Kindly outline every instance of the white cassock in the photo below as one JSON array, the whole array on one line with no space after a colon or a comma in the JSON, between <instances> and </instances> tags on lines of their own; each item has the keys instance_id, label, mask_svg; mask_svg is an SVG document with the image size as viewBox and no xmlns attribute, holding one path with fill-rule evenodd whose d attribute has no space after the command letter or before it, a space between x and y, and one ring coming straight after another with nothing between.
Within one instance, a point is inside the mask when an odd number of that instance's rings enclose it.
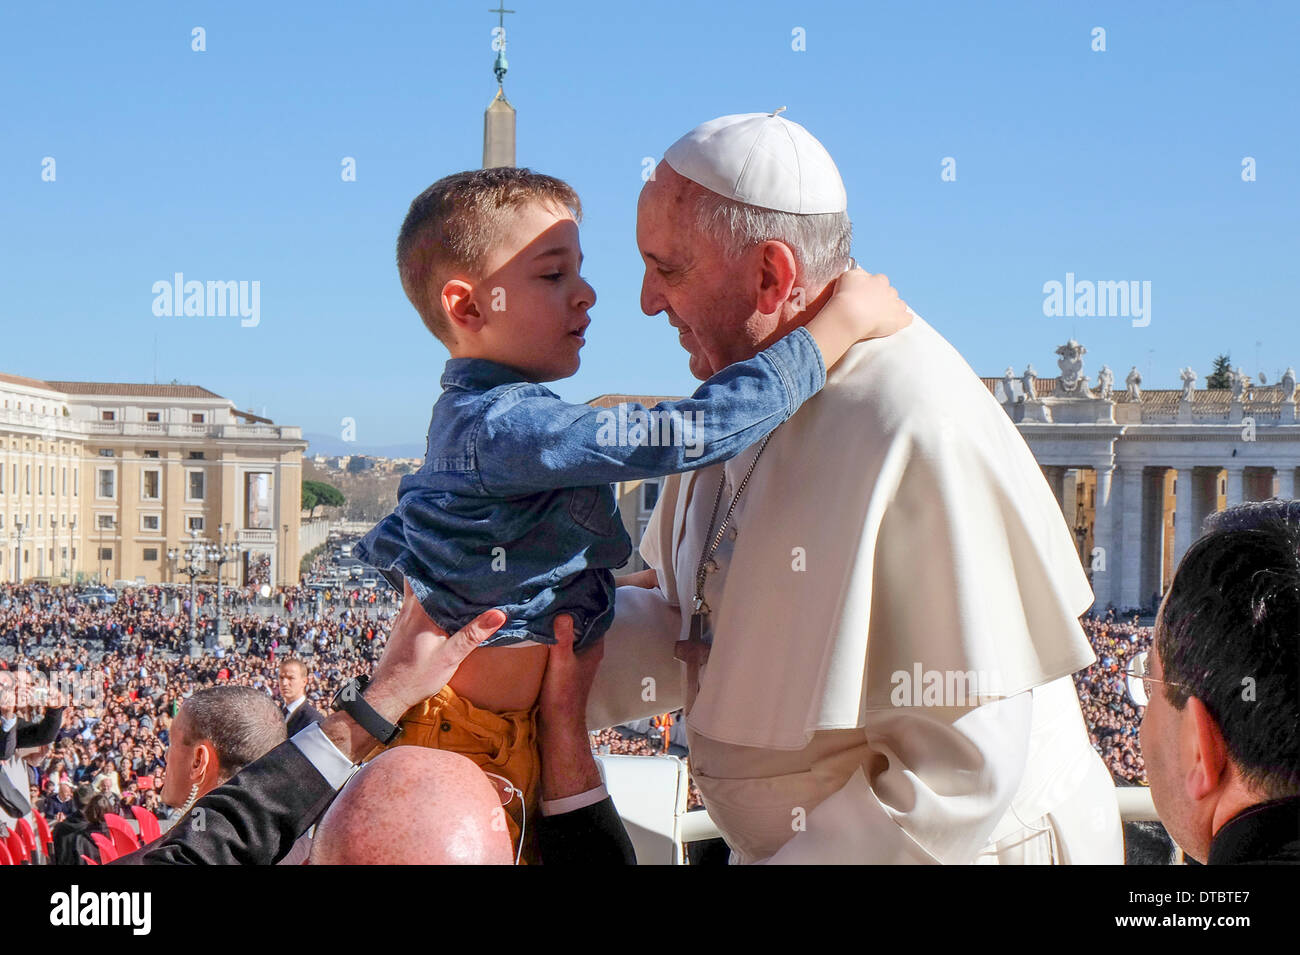
<instances>
[{"instance_id":1,"label":"white cassock","mask_svg":"<svg viewBox=\"0 0 1300 955\"><path fill-rule=\"evenodd\" d=\"M1094 601L1061 509L1014 424L952 346L920 318L891 338L857 344L832 371L826 387L774 433L743 495L703 595L712 609L713 646L686 722L692 774L737 863L1123 863L1122 830L1110 775L1091 747L1070 675L1095 659L1077 619ZM666 479L640 550L658 576L659 589L621 588L588 716L592 727L613 725L683 706L684 666L673 658L674 643L687 637L696 569L720 476L726 478L718 523L756 451L753 447L724 465Z\"/></svg>"}]
</instances>

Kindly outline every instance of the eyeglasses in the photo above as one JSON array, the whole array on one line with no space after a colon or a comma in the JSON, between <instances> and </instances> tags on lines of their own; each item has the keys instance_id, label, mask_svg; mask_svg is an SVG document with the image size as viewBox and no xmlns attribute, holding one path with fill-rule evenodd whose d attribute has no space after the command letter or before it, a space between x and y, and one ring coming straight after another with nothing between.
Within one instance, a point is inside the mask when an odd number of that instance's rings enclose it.
<instances>
[{"instance_id":1,"label":"eyeglasses","mask_svg":"<svg viewBox=\"0 0 1300 955\"><path fill-rule=\"evenodd\" d=\"M1136 705L1144 707L1148 705L1152 694L1150 688L1150 683L1157 683L1167 686L1183 686L1181 684L1156 678L1150 675L1151 671L1151 655L1149 651L1144 651L1135 655L1125 670L1127 687L1130 697Z\"/></svg>"},{"instance_id":2,"label":"eyeglasses","mask_svg":"<svg viewBox=\"0 0 1300 955\"><path fill-rule=\"evenodd\" d=\"M500 799L503 811L515 797L519 798L521 806L521 818L519 842L516 854L515 865L519 865L526 831L526 802L523 792L507 779L499 775L484 770L485 775L496 790Z\"/></svg>"}]
</instances>

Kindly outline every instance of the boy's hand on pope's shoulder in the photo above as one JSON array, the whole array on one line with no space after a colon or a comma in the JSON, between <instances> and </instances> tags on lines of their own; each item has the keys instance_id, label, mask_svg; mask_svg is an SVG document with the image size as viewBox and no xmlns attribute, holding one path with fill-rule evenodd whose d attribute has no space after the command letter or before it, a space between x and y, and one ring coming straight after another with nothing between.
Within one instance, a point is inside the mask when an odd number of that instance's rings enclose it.
<instances>
[{"instance_id":1,"label":"boy's hand on pope's shoulder","mask_svg":"<svg viewBox=\"0 0 1300 955\"><path fill-rule=\"evenodd\" d=\"M836 281L829 304L846 306L846 315L860 340L888 337L909 326L913 320L906 304L884 274L870 274L857 266L843 273Z\"/></svg>"}]
</instances>

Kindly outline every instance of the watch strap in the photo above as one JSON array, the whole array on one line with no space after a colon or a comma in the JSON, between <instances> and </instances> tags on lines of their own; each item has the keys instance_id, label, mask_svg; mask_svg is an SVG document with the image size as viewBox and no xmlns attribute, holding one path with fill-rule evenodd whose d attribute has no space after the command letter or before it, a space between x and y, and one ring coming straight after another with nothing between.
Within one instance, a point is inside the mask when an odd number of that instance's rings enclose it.
<instances>
[{"instance_id":1,"label":"watch strap","mask_svg":"<svg viewBox=\"0 0 1300 955\"><path fill-rule=\"evenodd\" d=\"M369 682L369 677L354 677L342 685L334 700L336 707L347 713L369 734L385 746L390 743L401 733L401 727L386 720L365 700L362 694Z\"/></svg>"}]
</instances>

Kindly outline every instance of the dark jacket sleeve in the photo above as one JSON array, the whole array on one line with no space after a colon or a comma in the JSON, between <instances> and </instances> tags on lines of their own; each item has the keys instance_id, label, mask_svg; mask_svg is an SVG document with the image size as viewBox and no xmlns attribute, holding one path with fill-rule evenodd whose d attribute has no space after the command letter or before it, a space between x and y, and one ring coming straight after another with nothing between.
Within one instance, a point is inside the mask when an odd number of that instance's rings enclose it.
<instances>
[{"instance_id":1,"label":"dark jacket sleeve","mask_svg":"<svg viewBox=\"0 0 1300 955\"><path fill-rule=\"evenodd\" d=\"M287 734L291 738L298 732L314 723L323 722L324 716L309 703L304 701L288 719L286 724Z\"/></svg>"},{"instance_id":2,"label":"dark jacket sleeve","mask_svg":"<svg viewBox=\"0 0 1300 955\"><path fill-rule=\"evenodd\" d=\"M17 723L7 731L0 735L0 763L7 761L16 752L17 746Z\"/></svg>"},{"instance_id":3,"label":"dark jacket sleeve","mask_svg":"<svg viewBox=\"0 0 1300 955\"><path fill-rule=\"evenodd\" d=\"M630 839L610 797L598 803L562 815L542 816L538 828L539 848L544 865L635 865L637 860Z\"/></svg>"},{"instance_id":4,"label":"dark jacket sleeve","mask_svg":"<svg viewBox=\"0 0 1300 955\"><path fill-rule=\"evenodd\" d=\"M64 707L46 708L43 719L39 722L19 721L15 728L16 749L33 748L53 744L62 725Z\"/></svg>"},{"instance_id":5,"label":"dark jacket sleeve","mask_svg":"<svg viewBox=\"0 0 1300 955\"><path fill-rule=\"evenodd\" d=\"M128 865L267 865L277 863L321 815L335 795L335 790L291 741L284 742L248 766L226 783L200 799L185 819L179 820L174 828L157 841L112 863Z\"/></svg>"}]
</instances>

